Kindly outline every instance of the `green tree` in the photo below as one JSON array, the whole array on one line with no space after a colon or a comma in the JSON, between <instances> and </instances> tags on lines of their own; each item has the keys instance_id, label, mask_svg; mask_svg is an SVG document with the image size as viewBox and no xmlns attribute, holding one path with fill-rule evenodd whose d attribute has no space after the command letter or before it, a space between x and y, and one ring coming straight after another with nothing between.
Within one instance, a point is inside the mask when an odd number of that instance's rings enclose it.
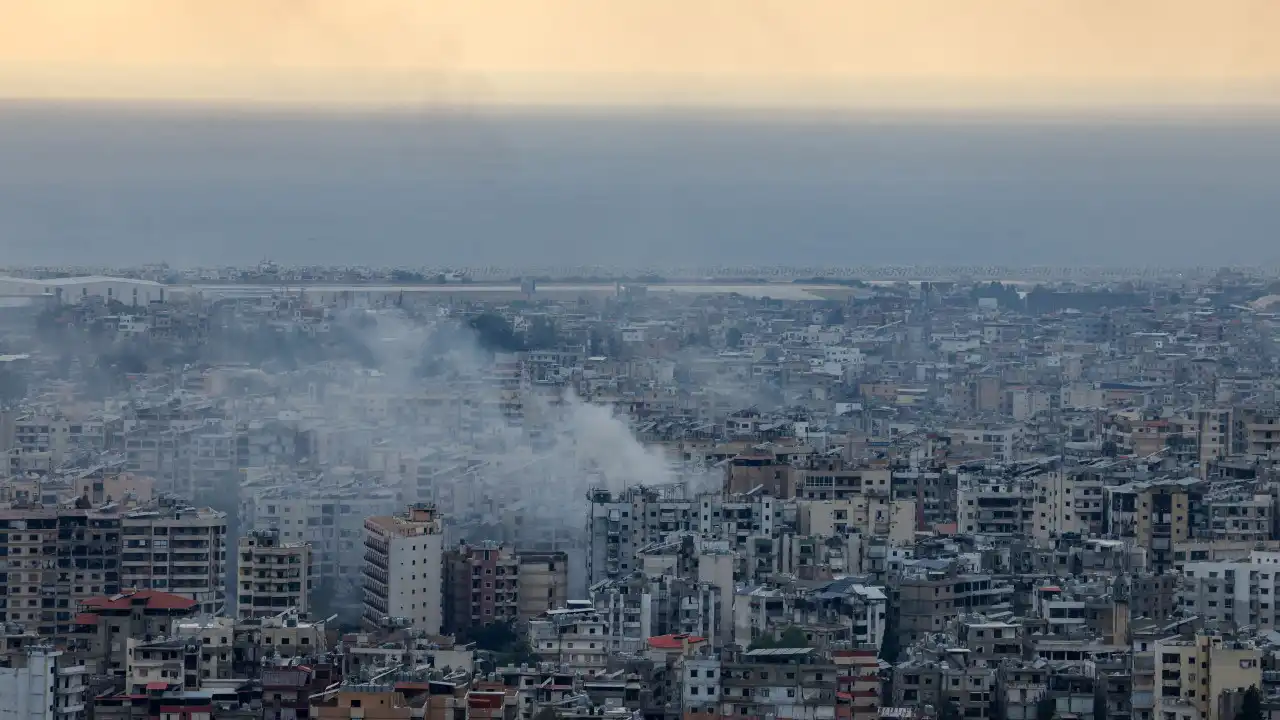
<instances>
[{"instance_id":1,"label":"green tree","mask_svg":"<svg viewBox=\"0 0 1280 720\"><path fill-rule=\"evenodd\" d=\"M1053 698L1046 695L1037 702L1036 709L1036 720L1052 720L1056 716L1057 708L1056 702Z\"/></svg>"},{"instance_id":2,"label":"green tree","mask_svg":"<svg viewBox=\"0 0 1280 720\"><path fill-rule=\"evenodd\" d=\"M898 635L898 626L896 609L891 607L886 614L886 622L882 642L879 653L879 658L890 663L896 663L901 650Z\"/></svg>"},{"instance_id":3,"label":"green tree","mask_svg":"<svg viewBox=\"0 0 1280 720\"><path fill-rule=\"evenodd\" d=\"M751 643L749 649L786 648L800 648L809 647L809 641L803 630L795 626L787 626L777 635L763 635Z\"/></svg>"},{"instance_id":4,"label":"green tree","mask_svg":"<svg viewBox=\"0 0 1280 720\"><path fill-rule=\"evenodd\" d=\"M511 624L500 622L492 622L473 629L469 633L469 641L476 643L476 649L494 652L504 652L517 643L520 638Z\"/></svg>"},{"instance_id":5,"label":"green tree","mask_svg":"<svg viewBox=\"0 0 1280 720\"><path fill-rule=\"evenodd\" d=\"M1260 692L1257 686L1251 685L1246 691L1243 699L1241 709L1234 720L1262 720L1263 714Z\"/></svg>"},{"instance_id":6,"label":"green tree","mask_svg":"<svg viewBox=\"0 0 1280 720\"><path fill-rule=\"evenodd\" d=\"M548 349L556 347L558 343L558 335L555 323L551 320L543 316L535 316L532 320L526 335L525 345L530 349Z\"/></svg>"},{"instance_id":7,"label":"green tree","mask_svg":"<svg viewBox=\"0 0 1280 720\"><path fill-rule=\"evenodd\" d=\"M475 316L468 323L469 327L476 332L478 341L482 348L491 352L513 352L523 349L511 325L502 315L491 312L486 312Z\"/></svg>"},{"instance_id":8,"label":"green tree","mask_svg":"<svg viewBox=\"0 0 1280 720\"><path fill-rule=\"evenodd\" d=\"M725 334L726 347L735 349L740 347L742 338L742 331L736 327L730 327Z\"/></svg>"},{"instance_id":9,"label":"green tree","mask_svg":"<svg viewBox=\"0 0 1280 720\"><path fill-rule=\"evenodd\" d=\"M419 272L403 270L393 270L391 273L391 278L394 282L405 283L420 283L425 281L425 276Z\"/></svg>"},{"instance_id":10,"label":"green tree","mask_svg":"<svg viewBox=\"0 0 1280 720\"><path fill-rule=\"evenodd\" d=\"M0 406L14 405L21 402L26 397L28 389L26 378L19 372L6 368L0 370Z\"/></svg>"},{"instance_id":11,"label":"green tree","mask_svg":"<svg viewBox=\"0 0 1280 720\"><path fill-rule=\"evenodd\" d=\"M513 624L501 622L494 622L472 629L468 634L468 639L476 644L476 649L492 653L495 664L499 666L518 665L525 663L534 664L539 660L525 638L518 632Z\"/></svg>"}]
</instances>

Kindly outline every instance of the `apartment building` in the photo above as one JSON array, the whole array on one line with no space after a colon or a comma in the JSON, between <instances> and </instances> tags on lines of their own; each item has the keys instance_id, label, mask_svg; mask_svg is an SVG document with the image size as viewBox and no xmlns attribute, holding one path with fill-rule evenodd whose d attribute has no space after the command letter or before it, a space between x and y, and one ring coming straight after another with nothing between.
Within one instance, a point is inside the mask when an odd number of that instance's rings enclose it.
<instances>
[{"instance_id":1,"label":"apartment building","mask_svg":"<svg viewBox=\"0 0 1280 720\"><path fill-rule=\"evenodd\" d=\"M647 639L655 634L652 609L652 598L648 584L636 577L620 580L605 580L591 587L591 603L604 622L608 642L614 652L636 653L641 652Z\"/></svg>"},{"instance_id":2,"label":"apartment building","mask_svg":"<svg viewBox=\"0 0 1280 720\"><path fill-rule=\"evenodd\" d=\"M996 716L991 712L997 701L997 670L993 665L970 659L967 650L931 645L923 648L923 653L895 666L893 670L893 705L898 707L931 705L935 708L952 707L963 717L989 718Z\"/></svg>"},{"instance_id":3,"label":"apartment building","mask_svg":"<svg viewBox=\"0 0 1280 720\"><path fill-rule=\"evenodd\" d=\"M681 666L683 673L681 684L682 697L681 704L684 720L697 720L718 715L719 709L719 700L722 694L720 683L721 673L721 664L718 657L686 657L682 659Z\"/></svg>"},{"instance_id":4,"label":"apartment building","mask_svg":"<svg viewBox=\"0 0 1280 720\"><path fill-rule=\"evenodd\" d=\"M947 428L946 433L953 450L968 450L973 452L979 457L988 458L997 462L1009 462L1015 460L1015 443L1020 434L1020 427L974 426ZM1003 393L996 390L984 392L984 399L979 401L979 410L999 411L1003 404ZM988 379L984 378L979 381L984 382Z\"/></svg>"},{"instance_id":5,"label":"apartment building","mask_svg":"<svg viewBox=\"0 0 1280 720\"><path fill-rule=\"evenodd\" d=\"M277 615L291 609L305 617L309 610L312 587L310 572L311 567L310 546L304 542L281 543L279 530L249 531L238 543L236 617L244 619Z\"/></svg>"},{"instance_id":6,"label":"apartment building","mask_svg":"<svg viewBox=\"0 0 1280 720\"><path fill-rule=\"evenodd\" d=\"M72 620L82 601L93 596L118 593L121 588L121 516L113 512L62 508L0 509L0 583L8 592L0 601L0 621L21 623L45 636L64 637L72 628Z\"/></svg>"},{"instance_id":7,"label":"apartment building","mask_svg":"<svg viewBox=\"0 0 1280 720\"><path fill-rule=\"evenodd\" d=\"M910 545L914 540L917 522L916 503L914 499L892 500L886 495L856 495L840 501L819 501L799 500L795 502L799 532L803 535L834 537L856 534L871 537L885 538L893 545Z\"/></svg>"},{"instance_id":8,"label":"apartment building","mask_svg":"<svg viewBox=\"0 0 1280 720\"><path fill-rule=\"evenodd\" d=\"M1241 408L1234 414L1233 453L1273 458L1280 449L1280 408Z\"/></svg>"},{"instance_id":9,"label":"apartment building","mask_svg":"<svg viewBox=\"0 0 1280 720\"><path fill-rule=\"evenodd\" d=\"M93 468L72 479L72 495L76 498L84 498L95 507L109 503L131 504L136 503L148 504L153 501L155 494L155 483L153 478L120 471L123 463L113 465L104 465Z\"/></svg>"},{"instance_id":10,"label":"apartment building","mask_svg":"<svg viewBox=\"0 0 1280 720\"><path fill-rule=\"evenodd\" d=\"M73 425L76 431L74 435L78 437L82 424L61 415L52 415L32 414L17 418L14 422L14 441L16 449L25 455L47 453L51 463L55 467L61 464L66 454L73 444Z\"/></svg>"},{"instance_id":11,"label":"apartment building","mask_svg":"<svg viewBox=\"0 0 1280 720\"><path fill-rule=\"evenodd\" d=\"M1204 526L1204 506L1202 502L1201 482L1194 479L1157 482L1137 482L1105 488L1107 514L1106 523L1108 534L1119 539L1130 539L1148 550L1148 568L1159 574L1169 569L1174 565L1173 547L1192 538L1195 530Z\"/></svg>"},{"instance_id":12,"label":"apartment building","mask_svg":"<svg viewBox=\"0 0 1280 720\"><path fill-rule=\"evenodd\" d=\"M70 647L74 648L74 654L93 666L95 674L104 674L123 679L127 675L132 644L137 640L167 636L171 632L173 621L198 614L198 603L190 598L170 593L153 590L129 590L115 595L90 598L82 602L81 611L74 619Z\"/></svg>"},{"instance_id":13,"label":"apartment building","mask_svg":"<svg viewBox=\"0 0 1280 720\"><path fill-rule=\"evenodd\" d=\"M304 542L310 546L310 578L315 589L323 588L327 598L361 606L364 590L361 572L364 562L365 518L392 515L405 506L396 498L396 492L364 478L339 479L335 477L333 486L308 487L306 481L271 478L263 480L263 486L246 488L240 510L240 518L247 528L258 530L277 529L284 544Z\"/></svg>"},{"instance_id":14,"label":"apartment building","mask_svg":"<svg viewBox=\"0 0 1280 720\"><path fill-rule=\"evenodd\" d=\"M766 494L727 496L717 493L699 495L698 531L704 536L729 540L735 548L743 548L752 537L773 537L774 525L777 520L775 498Z\"/></svg>"},{"instance_id":15,"label":"apartment building","mask_svg":"<svg viewBox=\"0 0 1280 720\"><path fill-rule=\"evenodd\" d=\"M796 471L795 498L809 500L847 500L857 496L872 496L889 498L892 490L891 470L885 469L863 468L848 468L835 461L810 463L810 468Z\"/></svg>"},{"instance_id":16,"label":"apartment building","mask_svg":"<svg viewBox=\"0 0 1280 720\"><path fill-rule=\"evenodd\" d=\"M729 459L725 466L724 490L729 494L736 495L748 493L757 488L762 488L763 492L777 498L787 499L794 496L796 485L796 469L773 451L754 449L739 454Z\"/></svg>"},{"instance_id":17,"label":"apartment building","mask_svg":"<svg viewBox=\"0 0 1280 720\"><path fill-rule=\"evenodd\" d=\"M771 648L746 651L731 655L721 663L721 684L720 713L723 717L755 717L804 718L808 720L833 720L836 716L836 693L839 668L834 664L823 660L813 648Z\"/></svg>"},{"instance_id":18,"label":"apartment building","mask_svg":"<svg viewBox=\"0 0 1280 720\"><path fill-rule=\"evenodd\" d=\"M924 527L932 527L940 523L949 522L954 512L953 498L957 488L957 473L940 464L922 464L918 467L908 465L904 467L896 467L892 471L893 497L913 499L921 506L918 511L923 521Z\"/></svg>"},{"instance_id":19,"label":"apartment building","mask_svg":"<svg viewBox=\"0 0 1280 720\"><path fill-rule=\"evenodd\" d=\"M85 677L88 669L62 651L48 646L32 646L11 655L5 665L0 666L0 698L3 702L0 712L0 716L8 720L84 720L87 716Z\"/></svg>"},{"instance_id":20,"label":"apartment building","mask_svg":"<svg viewBox=\"0 0 1280 720\"><path fill-rule=\"evenodd\" d=\"M1177 426L1177 436L1184 439L1175 441L1174 444L1191 447L1194 451L1194 459L1200 463L1202 477L1213 461L1231 454L1234 425L1232 407L1224 408L1203 408L1192 410L1183 417L1174 418L1172 422Z\"/></svg>"},{"instance_id":21,"label":"apartment building","mask_svg":"<svg viewBox=\"0 0 1280 720\"><path fill-rule=\"evenodd\" d=\"M443 597L444 543L443 526L432 504L413 504L401 515L371 517L365 520L364 601L362 624L369 629L381 627L388 623L396 624L403 623L432 634L439 634L443 623Z\"/></svg>"},{"instance_id":22,"label":"apartment building","mask_svg":"<svg viewBox=\"0 0 1280 720\"><path fill-rule=\"evenodd\" d=\"M206 425L191 435L190 463L190 485L184 495L198 502L210 502L223 495L230 489L238 486L239 478L238 471L236 434L219 423Z\"/></svg>"},{"instance_id":23,"label":"apartment building","mask_svg":"<svg viewBox=\"0 0 1280 720\"><path fill-rule=\"evenodd\" d=\"M1018 535L1031 535L1035 522L1035 485L1033 480L972 475L960 477L957 493L957 514L959 531L965 533L1010 537Z\"/></svg>"},{"instance_id":24,"label":"apartment building","mask_svg":"<svg viewBox=\"0 0 1280 720\"><path fill-rule=\"evenodd\" d=\"M1217 635L1197 634L1193 636L1157 640L1154 645L1154 677L1157 688L1154 711L1158 717L1180 720L1231 720L1223 716L1220 700L1223 693L1247 689L1252 686L1262 687L1261 651L1251 644Z\"/></svg>"},{"instance_id":25,"label":"apartment building","mask_svg":"<svg viewBox=\"0 0 1280 720\"><path fill-rule=\"evenodd\" d=\"M1231 623L1238 627L1250 625L1265 631L1280 628L1280 551L1252 551L1248 560L1186 562L1181 566L1181 579L1177 595L1177 604L1184 614L1195 614L1205 618Z\"/></svg>"},{"instance_id":26,"label":"apartment building","mask_svg":"<svg viewBox=\"0 0 1280 720\"><path fill-rule=\"evenodd\" d=\"M518 619L524 623L552 609L565 607L569 598L568 555L563 552L522 552L518 554L518 570L519 602L517 612Z\"/></svg>"},{"instance_id":27,"label":"apartment building","mask_svg":"<svg viewBox=\"0 0 1280 720\"><path fill-rule=\"evenodd\" d=\"M1039 541L1044 541L1070 533L1085 536L1102 533L1104 529L1104 511L1103 480L1099 475L1058 470L1054 470L1035 477L1035 490L1033 536Z\"/></svg>"},{"instance_id":28,"label":"apartment building","mask_svg":"<svg viewBox=\"0 0 1280 720\"><path fill-rule=\"evenodd\" d=\"M519 559L511 549L498 543L488 542L477 545L462 545L446 552L444 557L443 618L445 633L466 633L471 629L495 622L511 623L518 619L520 606Z\"/></svg>"},{"instance_id":29,"label":"apartment building","mask_svg":"<svg viewBox=\"0 0 1280 720\"><path fill-rule=\"evenodd\" d=\"M1226 495L1207 498L1209 535L1214 541L1243 542L1255 543L1272 539L1274 518L1273 513L1273 497L1264 493L1238 492Z\"/></svg>"},{"instance_id":30,"label":"apartment building","mask_svg":"<svg viewBox=\"0 0 1280 720\"><path fill-rule=\"evenodd\" d=\"M668 494L652 488L635 487L617 495L600 489L590 491L591 511L587 539L587 585L593 585L603 580L621 578L631 574L635 567L635 552L646 544L662 540L672 532L695 532L699 526L699 502Z\"/></svg>"},{"instance_id":31,"label":"apartment building","mask_svg":"<svg viewBox=\"0 0 1280 720\"><path fill-rule=\"evenodd\" d=\"M128 512L121 521L121 587L161 590L190 598L198 603L201 612L216 614L223 612L226 606L227 542L227 514L212 509L183 506L177 501L166 497L152 507Z\"/></svg>"},{"instance_id":32,"label":"apartment building","mask_svg":"<svg viewBox=\"0 0 1280 720\"><path fill-rule=\"evenodd\" d=\"M862 649L864 650L837 650L832 652L832 660L837 668L838 676L837 692L846 695L850 700L851 709L850 720L878 720L881 716L879 712L882 688L877 650Z\"/></svg>"},{"instance_id":33,"label":"apartment building","mask_svg":"<svg viewBox=\"0 0 1280 720\"><path fill-rule=\"evenodd\" d=\"M904 645L922 639L932 633L942 632L962 614L987 610L1009 602L1014 590L990 576L964 573L955 564L944 561L918 560L905 565L896 593L899 612L899 638Z\"/></svg>"},{"instance_id":34,"label":"apartment building","mask_svg":"<svg viewBox=\"0 0 1280 720\"><path fill-rule=\"evenodd\" d=\"M130 472L154 478L156 482L156 489L167 492L189 493L190 489L191 463L190 456L193 427L162 427L147 425L134 427L125 433L124 441L125 451L125 469Z\"/></svg>"},{"instance_id":35,"label":"apartment building","mask_svg":"<svg viewBox=\"0 0 1280 720\"><path fill-rule=\"evenodd\" d=\"M572 670L591 675L606 668L611 653L605 620L592 607L572 607L549 611L544 617L531 621L529 625L529 644L534 653L543 661L569 666Z\"/></svg>"}]
</instances>

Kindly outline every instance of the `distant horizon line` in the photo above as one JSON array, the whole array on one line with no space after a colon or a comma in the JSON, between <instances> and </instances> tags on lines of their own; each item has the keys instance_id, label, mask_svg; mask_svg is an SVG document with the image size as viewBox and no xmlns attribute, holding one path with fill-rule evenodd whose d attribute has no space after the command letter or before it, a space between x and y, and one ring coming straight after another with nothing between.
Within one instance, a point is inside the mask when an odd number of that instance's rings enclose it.
<instances>
[{"instance_id":1,"label":"distant horizon line","mask_svg":"<svg viewBox=\"0 0 1280 720\"><path fill-rule=\"evenodd\" d=\"M794 121L819 124L842 123L909 122L919 124L994 123L1156 123L1160 124L1280 122L1280 101L1245 103L1164 102L1039 105L1002 104L982 105L873 104L857 105L752 104L732 105L662 103L650 105L570 103L356 102L321 102L287 99L272 101L200 98L165 98L25 97L0 95L0 109L19 112L61 110L196 114L226 117L293 119L394 118L418 115L516 117L569 120L586 118L707 120L723 122Z\"/></svg>"},{"instance_id":2,"label":"distant horizon line","mask_svg":"<svg viewBox=\"0 0 1280 720\"><path fill-rule=\"evenodd\" d=\"M83 81L67 83L64 73L30 76L0 67L0 103L115 106L120 107L225 109L240 112L302 112L319 114L406 113L435 110L494 113L557 114L567 112L601 114L664 113L770 114L775 115L817 113L847 115L919 113L957 118L1072 116L1231 115L1280 115L1280 78L1191 79L1175 83L1151 79L1029 78L1015 80L925 76L881 77L782 75L711 75L572 73L476 73L445 71L290 71L234 81L219 75L219 68L189 68L152 77L146 71L130 76L127 85ZM180 90L158 88L176 83Z\"/></svg>"}]
</instances>

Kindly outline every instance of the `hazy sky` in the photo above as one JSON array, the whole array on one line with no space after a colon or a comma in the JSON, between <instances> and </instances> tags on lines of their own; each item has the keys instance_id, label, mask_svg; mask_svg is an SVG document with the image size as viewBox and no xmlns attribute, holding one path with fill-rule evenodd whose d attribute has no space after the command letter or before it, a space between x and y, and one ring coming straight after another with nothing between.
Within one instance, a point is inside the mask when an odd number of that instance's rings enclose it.
<instances>
[{"instance_id":1,"label":"hazy sky","mask_svg":"<svg viewBox=\"0 0 1280 720\"><path fill-rule=\"evenodd\" d=\"M1271 0L320 0L0 0L0 96L50 98L214 98L262 100L489 103L764 102L974 105L1085 102L1269 102L1275 99L1280 69L1280 2Z\"/></svg>"},{"instance_id":2,"label":"hazy sky","mask_svg":"<svg viewBox=\"0 0 1280 720\"><path fill-rule=\"evenodd\" d=\"M251 263L267 255L283 262L356 264L737 263L1280 264L1280 0L0 0L0 263ZM178 111L102 100L226 101ZM356 102L401 106L393 113L354 112ZM710 105L714 111L652 112L688 104ZM293 113L260 107L266 102L297 102ZM835 122L825 109L853 106ZM560 105L535 113L511 105ZM583 108L621 108L604 116ZM765 107L748 117L740 105Z\"/></svg>"}]
</instances>

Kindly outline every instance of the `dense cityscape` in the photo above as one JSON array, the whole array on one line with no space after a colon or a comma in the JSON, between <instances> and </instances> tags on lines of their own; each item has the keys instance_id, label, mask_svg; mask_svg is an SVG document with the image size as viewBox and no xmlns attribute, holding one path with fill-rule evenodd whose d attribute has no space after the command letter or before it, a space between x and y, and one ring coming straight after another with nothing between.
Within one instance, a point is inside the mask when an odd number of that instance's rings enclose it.
<instances>
[{"instance_id":1,"label":"dense cityscape","mask_svg":"<svg viewBox=\"0 0 1280 720\"><path fill-rule=\"evenodd\" d=\"M2 717L26 720L304 720L553 720L557 718L872 720L879 718L1234 720L1280 710L1280 277L1258 269L1121 273L889 269L879 276L806 269L790 272L577 269L522 274L496 269L288 268L267 261L253 268L10 268L0 280L0 613Z\"/></svg>"}]
</instances>

